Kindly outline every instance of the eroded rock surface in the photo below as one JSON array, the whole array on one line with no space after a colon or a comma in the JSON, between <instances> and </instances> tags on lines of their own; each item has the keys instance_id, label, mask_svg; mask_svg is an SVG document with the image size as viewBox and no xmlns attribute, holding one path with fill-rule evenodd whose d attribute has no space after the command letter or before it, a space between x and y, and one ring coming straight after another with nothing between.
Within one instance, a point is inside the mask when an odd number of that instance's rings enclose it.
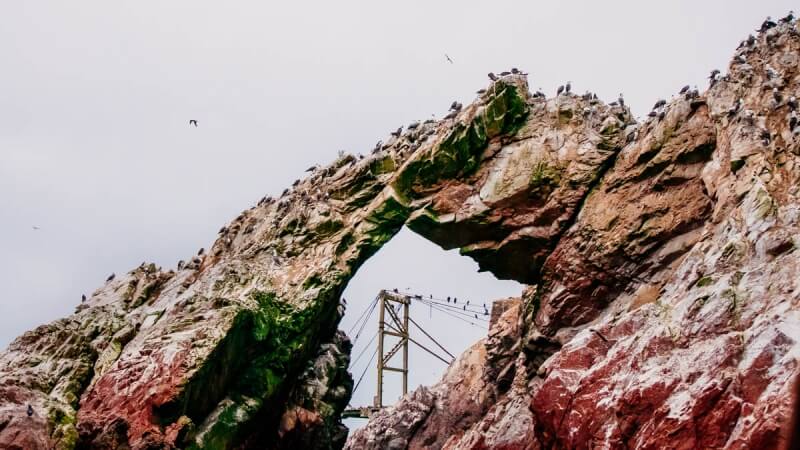
<instances>
[{"instance_id":1,"label":"eroded rock surface","mask_svg":"<svg viewBox=\"0 0 800 450\"><path fill-rule=\"evenodd\" d=\"M432 412L404 437L408 448L482 449L597 448L760 449L783 448L789 435L793 386L800 372L800 252L800 130L795 111L800 90L800 38L795 20L785 20L739 46L727 74L715 78L707 92L682 94L656 109L651 119L628 129L630 139L583 202L574 221L541 263L537 284L525 290L520 339L512 344L493 345L481 362L484 377L476 376L473 369L454 365L440 384L431 389L440 399L462 394L445 380L462 376L493 381L484 389L497 395L488 410L465 430L444 425L459 417L471 418L474 408L448 409L444 420ZM393 409L388 409L350 437L350 449L370 448L371 436L381 435L406 405L402 401ZM437 426L448 439L417 444ZM518 356L513 366L509 366L510 354Z\"/></svg>"},{"instance_id":2,"label":"eroded rock surface","mask_svg":"<svg viewBox=\"0 0 800 450\"><path fill-rule=\"evenodd\" d=\"M276 199L266 197L223 228L211 248L167 271L148 263L108 281L66 318L24 334L0 355L0 446L8 448L340 448L345 440L339 418L353 384L346 372L350 344L335 330L344 310L338 297L359 266L405 225L444 248L457 248L497 276L530 284L522 299L499 306L489 337L464 353L438 386L417 391L350 438L348 448L714 448L776 448L781 442L800 350L800 270L798 263L800 152L796 112L800 40L794 20L776 25L740 47L727 75L717 78L705 94L686 93L659 108L652 119L638 125L624 106L566 93L550 99L530 94L524 75L504 75L473 103L444 120L413 124L363 158L344 154L329 166L316 168Z\"/></svg>"}]
</instances>

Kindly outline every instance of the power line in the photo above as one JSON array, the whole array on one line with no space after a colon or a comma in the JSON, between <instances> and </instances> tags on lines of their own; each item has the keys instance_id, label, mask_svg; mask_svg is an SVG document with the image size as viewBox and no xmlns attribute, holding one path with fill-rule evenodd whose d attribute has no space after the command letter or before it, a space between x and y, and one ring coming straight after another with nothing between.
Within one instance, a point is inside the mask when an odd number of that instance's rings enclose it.
<instances>
[{"instance_id":1,"label":"power line","mask_svg":"<svg viewBox=\"0 0 800 450\"><path fill-rule=\"evenodd\" d=\"M460 309L456 309L448 311L441 306L434 303L429 303L423 299L422 302L428 304L434 308L436 308L443 312L446 311L452 314L457 314L466 318L470 320L476 320L488 324L489 321L480 317L474 317L476 313L472 315L471 314L462 312Z\"/></svg>"},{"instance_id":2,"label":"power line","mask_svg":"<svg viewBox=\"0 0 800 450\"><path fill-rule=\"evenodd\" d=\"M456 357L452 354L437 341L429 334L417 323L410 317L409 316L409 321L413 324L433 342L453 359Z\"/></svg>"},{"instance_id":3,"label":"power line","mask_svg":"<svg viewBox=\"0 0 800 450\"><path fill-rule=\"evenodd\" d=\"M367 305L367 306L362 312L358 319L356 320L351 328L348 332L348 334L352 333L352 332L356 327L361 320L363 319L367 312L377 300L377 298L375 298L371 303Z\"/></svg>"},{"instance_id":4,"label":"power line","mask_svg":"<svg viewBox=\"0 0 800 450\"><path fill-rule=\"evenodd\" d=\"M357 363L358 361L361 357L374 341L378 334L377 330L373 335L369 342L367 343L359 354L355 359L351 361L350 366L350 367L354 367Z\"/></svg>"},{"instance_id":5,"label":"power line","mask_svg":"<svg viewBox=\"0 0 800 450\"><path fill-rule=\"evenodd\" d=\"M430 305L434 308L443 313L451 316L457 319L467 323L473 326L475 326L484 330L485 330L489 329L482 326L451 313L451 312L441 308L436 305Z\"/></svg>"},{"instance_id":6,"label":"power line","mask_svg":"<svg viewBox=\"0 0 800 450\"><path fill-rule=\"evenodd\" d=\"M357 390L363 379L372 362L377 354L378 351L377 346L370 359L366 365L364 369L364 370L360 376L358 381L354 387L352 392L354 393Z\"/></svg>"}]
</instances>

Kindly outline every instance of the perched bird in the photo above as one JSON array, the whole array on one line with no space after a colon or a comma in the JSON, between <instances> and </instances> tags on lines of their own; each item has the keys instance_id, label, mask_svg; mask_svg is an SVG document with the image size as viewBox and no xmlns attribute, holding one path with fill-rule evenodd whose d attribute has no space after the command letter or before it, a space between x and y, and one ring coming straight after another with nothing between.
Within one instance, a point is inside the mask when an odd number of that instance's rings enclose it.
<instances>
[{"instance_id":1,"label":"perched bird","mask_svg":"<svg viewBox=\"0 0 800 450\"><path fill-rule=\"evenodd\" d=\"M757 31L762 32L762 33L776 26L777 24L772 20L770 16L767 16L767 17L760 27Z\"/></svg>"},{"instance_id":2,"label":"perched bird","mask_svg":"<svg viewBox=\"0 0 800 450\"><path fill-rule=\"evenodd\" d=\"M794 21L795 20L794 13L793 11L789 11L788 15L781 19L781 22L786 23L790 23Z\"/></svg>"},{"instance_id":3,"label":"perched bird","mask_svg":"<svg viewBox=\"0 0 800 450\"><path fill-rule=\"evenodd\" d=\"M316 170L318 166L314 165L306 169L305 172L312 172Z\"/></svg>"},{"instance_id":4,"label":"perched bird","mask_svg":"<svg viewBox=\"0 0 800 450\"><path fill-rule=\"evenodd\" d=\"M189 119L189 124L192 125L194 125L196 128L198 125L198 124L197 120L191 119L190 121Z\"/></svg>"},{"instance_id":5,"label":"perched bird","mask_svg":"<svg viewBox=\"0 0 800 450\"><path fill-rule=\"evenodd\" d=\"M469 305L470 303L470 302L468 299L466 302L466 305Z\"/></svg>"},{"instance_id":6,"label":"perched bird","mask_svg":"<svg viewBox=\"0 0 800 450\"><path fill-rule=\"evenodd\" d=\"M446 59L449 63L453 64L454 63L452 59L446 54L445 55Z\"/></svg>"},{"instance_id":7,"label":"perched bird","mask_svg":"<svg viewBox=\"0 0 800 450\"><path fill-rule=\"evenodd\" d=\"M756 40L756 38L751 34L750 34L747 39L746 42L749 46L751 46L755 44Z\"/></svg>"},{"instance_id":8,"label":"perched bird","mask_svg":"<svg viewBox=\"0 0 800 450\"><path fill-rule=\"evenodd\" d=\"M571 83L572 82L568 81L565 88L566 93L570 93L571 91Z\"/></svg>"},{"instance_id":9,"label":"perched bird","mask_svg":"<svg viewBox=\"0 0 800 450\"><path fill-rule=\"evenodd\" d=\"M402 133L402 131L403 127L401 126L395 131L389 134L393 135L391 136L399 137Z\"/></svg>"},{"instance_id":10,"label":"perched bird","mask_svg":"<svg viewBox=\"0 0 800 450\"><path fill-rule=\"evenodd\" d=\"M778 89L779 88L773 88L772 95L773 95L773 99L778 103L781 103L783 99L781 94Z\"/></svg>"},{"instance_id":11,"label":"perched bird","mask_svg":"<svg viewBox=\"0 0 800 450\"><path fill-rule=\"evenodd\" d=\"M511 72L507 71L504 71L500 73L500 76L503 77L510 75L511 75Z\"/></svg>"},{"instance_id":12,"label":"perched bird","mask_svg":"<svg viewBox=\"0 0 800 450\"><path fill-rule=\"evenodd\" d=\"M648 117L651 117L652 118L657 116L658 115L656 111L654 110L649 113L648 112Z\"/></svg>"},{"instance_id":13,"label":"perched bird","mask_svg":"<svg viewBox=\"0 0 800 450\"><path fill-rule=\"evenodd\" d=\"M654 104L653 109L657 109L661 107L666 105L666 100L662 99L660 99Z\"/></svg>"},{"instance_id":14,"label":"perched bird","mask_svg":"<svg viewBox=\"0 0 800 450\"><path fill-rule=\"evenodd\" d=\"M563 93L565 88L564 87L563 85L562 85L558 87L557 92L557 96L562 94Z\"/></svg>"},{"instance_id":15,"label":"perched bird","mask_svg":"<svg viewBox=\"0 0 800 450\"><path fill-rule=\"evenodd\" d=\"M499 78L493 73L491 72L487 74L489 75L488 76L491 81L495 81Z\"/></svg>"},{"instance_id":16,"label":"perched bird","mask_svg":"<svg viewBox=\"0 0 800 450\"><path fill-rule=\"evenodd\" d=\"M27 416L30 417L34 414L34 411L31 405L29 404L28 403L27 410Z\"/></svg>"},{"instance_id":17,"label":"perched bird","mask_svg":"<svg viewBox=\"0 0 800 450\"><path fill-rule=\"evenodd\" d=\"M790 113L789 120L789 129L792 130L797 127L798 123L798 116L795 110Z\"/></svg>"},{"instance_id":18,"label":"perched bird","mask_svg":"<svg viewBox=\"0 0 800 450\"><path fill-rule=\"evenodd\" d=\"M710 73L709 80L710 80L712 84L717 81L717 78L720 73L721 72L717 69L715 69Z\"/></svg>"},{"instance_id":19,"label":"perched bird","mask_svg":"<svg viewBox=\"0 0 800 450\"><path fill-rule=\"evenodd\" d=\"M83 296L82 294L81 302L85 302L86 300L87 299L85 293Z\"/></svg>"},{"instance_id":20,"label":"perched bird","mask_svg":"<svg viewBox=\"0 0 800 450\"><path fill-rule=\"evenodd\" d=\"M465 305L461 308L464 310L466 310L466 305Z\"/></svg>"},{"instance_id":21,"label":"perched bird","mask_svg":"<svg viewBox=\"0 0 800 450\"><path fill-rule=\"evenodd\" d=\"M624 94L620 93L618 99L619 105L622 107L626 106L625 105L623 95Z\"/></svg>"},{"instance_id":22,"label":"perched bird","mask_svg":"<svg viewBox=\"0 0 800 450\"><path fill-rule=\"evenodd\" d=\"M477 320L478 317L477 314L474 314L474 316Z\"/></svg>"},{"instance_id":23,"label":"perched bird","mask_svg":"<svg viewBox=\"0 0 800 450\"><path fill-rule=\"evenodd\" d=\"M767 65L766 68L767 75L769 79L777 78L779 77L779 73L772 67L769 65Z\"/></svg>"},{"instance_id":24,"label":"perched bird","mask_svg":"<svg viewBox=\"0 0 800 450\"><path fill-rule=\"evenodd\" d=\"M684 94L689 91L690 87L689 85L684 85L679 92L679 94Z\"/></svg>"},{"instance_id":25,"label":"perched bird","mask_svg":"<svg viewBox=\"0 0 800 450\"><path fill-rule=\"evenodd\" d=\"M204 254L205 250L204 248L200 248L197 254L199 256Z\"/></svg>"},{"instance_id":26,"label":"perched bird","mask_svg":"<svg viewBox=\"0 0 800 450\"><path fill-rule=\"evenodd\" d=\"M453 297L453 302L456 303L457 303L457 298L455 297Z\"/></svg>"},{"instance_id":27,"label":"perched bird","mask_svg":"<svg viewBox=\"0 0 800 450\"><path fill-rule=\"evenodd\" d=\"M115 273L112 273L106 280L106 282L108 282L112 281L115 277Z\"/></svg>"},{"instance_id":28,"label":"perched bird","mask_svg":"<svg viewBox=\"0 0 800 450\"><path fill-rule=\"evenodd\" d=\"M486 93L486 89L478 89L480 90L476 91L476 94L480 95L484 95L482 94Z\"/></svg>"},{"instance_id":29,"label":"perched bird","mask_svg":"<svg viewBox=\"0 0 800 450\"><path fill-rule=\"evenodd\" d=\"M451 112L445 116L444 117L445 120L454 118L457 116L457 112L455 111L453 111Z\"/></svg>"},{"instance_id":30,"label":"perched bird","mask_svg":"<svg viewBox=\"0 0 800 450\"><path fill-rule=\"evenodd\" d=\"M797 101L796 97L793 96L789 98L789 99L787 102L787 106L793 111L797 109Z\"/></svg>"}]
</instances>

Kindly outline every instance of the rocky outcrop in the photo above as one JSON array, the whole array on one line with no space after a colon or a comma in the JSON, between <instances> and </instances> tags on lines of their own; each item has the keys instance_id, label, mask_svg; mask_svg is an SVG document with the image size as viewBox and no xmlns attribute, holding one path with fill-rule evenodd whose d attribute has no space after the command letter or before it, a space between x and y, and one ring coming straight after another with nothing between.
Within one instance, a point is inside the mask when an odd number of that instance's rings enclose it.
<instances>
[{"instance_id":1,"label":"rocky outcrop","mask_svg":"<svg viewBox=\"0 0 800 450\"><path fill-rule=\"evenodd\" d=\"M487 412L464 431L441 427L451 439L425 447L415 446L422 432L441 421L431 414L404 438L408 448L491 449L583 448L783 448L789 435L793 386L800 372L800 252L800 132L796 111L800 85L800 37L795 19L786 19L741 44L726 75L712 75L711 87L702 95L689 91L655 108L650 120L630 128L629 140L583 202L573 222L541 264L537 284L526 290L518 357L513 372L508 367L510 344L493 346L483 359L483 379L496 380L487 390L498 394ZM370 448L371 436L381 435L394 414L402 414L403 402L381 414L350 438L349 448ZM443 381L431 390L443 399L456 390ZM454 366L445 378L469 376L470 371ZM472 413L472 408L447 410L450 418ZM504 370L514 374L508 391L503 393L508 377L499 376Z\"/></svg>"},{"instance_id":2,"label":"rocky outcrop","mask_svg":"<svg viewBox=\"0 0 800 450\"><path fill-rule=\"evenodd\" d=\"M435 388L419 390L349 439L349 448L586 448L590 447L767 448L779 446L781 419L788 416L792 378L797 374L799 281L797 241L800 211L796 103L800 41L794 20L776 25L740 47L728 74L714 79L712 88L702 95L691 91L657 108L652 119L637 125L625 106L567 93L550 99L529 92L525 75L511 74L496 80L476 101L444 119L411 124L365 157L342 155L329 166L312 168L278 199L266 197L222 229L211 248L167 271L148 263L110 280L67 318L24 334L0 355L0 446L11 448L340 448L344 438L339 417L353 383L345 372L350 344L335 330L344 309L338 297L359 266L405 225L444 248L458 248L487 271L529 284L521 301L503 303L486 340L472 347Z\"/></svg>"}]
</instances>

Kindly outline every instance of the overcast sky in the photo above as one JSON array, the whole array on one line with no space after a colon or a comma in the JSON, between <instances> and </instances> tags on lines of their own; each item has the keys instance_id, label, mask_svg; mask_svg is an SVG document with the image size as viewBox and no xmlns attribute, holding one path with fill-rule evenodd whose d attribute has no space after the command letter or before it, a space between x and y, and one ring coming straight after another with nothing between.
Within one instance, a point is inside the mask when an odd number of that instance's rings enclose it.
<instances>
[{"instance_id":1,"label":"overcast sky","mask_svg":"<svg viewBox=\"0 0 800 450\"><path fill-rule=\"evenodd\" d=\"M263 196L278 194L312 164L330 162L340 149L365 153L397 126L435 115L440 118L454 99L466 103L487 83L486 72L518 67L530 73L530 86L551 93L569 79L575 92L591 90L609 102L622 91L636 115L644 115L657 98L667 98L687 83L705 87L709 70L725 67L735 48L767 15L782 16L793 6L790 0L640 1L348 1L324 2L100 1L25 0L0 2L0 286L0 348L25 330L70 313L82 295L96 289L110 272L123 273L146 259L168 267L212 242L218 228ZM481 301L517 294L520 286L476 273L476 264L451 252L444 252L406 230L370 261L347 289L350 310L344 324L345 330L381 287L409 287L439 296L459 295ZM434 323L457 352L479 337L481 330L434 313ZM414 350L412 385L434 382L442 368ZM369 373L353 403L369 403L374 393L374 373ZM188 127L188 119L198 119L199 128Z\"/></svg>"}]
</instances>

